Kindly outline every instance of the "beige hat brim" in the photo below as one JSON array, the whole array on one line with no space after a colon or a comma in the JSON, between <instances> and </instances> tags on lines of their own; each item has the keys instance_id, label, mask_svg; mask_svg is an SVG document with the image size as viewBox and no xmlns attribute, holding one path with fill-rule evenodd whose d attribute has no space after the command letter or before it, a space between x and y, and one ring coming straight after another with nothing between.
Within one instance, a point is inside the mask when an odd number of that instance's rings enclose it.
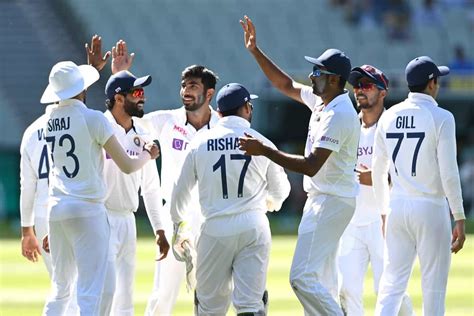
<instances>
[{"instance_id":1,"label":"beige hat brim","mask_svg":"<svg viewBox=\"0 0 474 316\"><path fill-rule=\"evenodd\" d=\"M42 104L54 103L59 101L69 99L77 95L97 81L100 77L99 73L93 66L87 65L80 65L78 67L83 77L83 81L78 83L75 85L66 89L59 91L54 91L51 85L52 84L48 84L40 100Z\"/></svg>"}]
</instances>

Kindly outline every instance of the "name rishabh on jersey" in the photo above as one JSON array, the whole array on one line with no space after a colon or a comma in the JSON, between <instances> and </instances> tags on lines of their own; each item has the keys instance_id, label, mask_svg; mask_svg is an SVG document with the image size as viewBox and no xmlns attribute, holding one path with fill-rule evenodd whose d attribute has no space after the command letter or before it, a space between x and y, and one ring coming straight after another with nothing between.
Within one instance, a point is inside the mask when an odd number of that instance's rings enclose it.
<instances>
[{"instance_id":1,"label":"name rishabh on jersey","mask_svg":"<svg viewBox=\"0 0 474 316\"><path fill-rule=\"evenodd\" d=\"M250 128L250 123L245 119L235 116L229 116L220 119L216 126L196 137L190 145L190 151L186 157L179 177L173 189L173 195L171 209L174 222L179 222L186 209L190 197L187 193L198 182L201 211L206 220L219 216L231 215L249 211L259 211L266 212L266 201L268 195L280 208L290 189L284 169L262 156L253 156L245 155L239 148L239 143L238 139L247 133L259 139L272 148L276 148L270 141L256 131Z\"/></svg>"}]
</instances>

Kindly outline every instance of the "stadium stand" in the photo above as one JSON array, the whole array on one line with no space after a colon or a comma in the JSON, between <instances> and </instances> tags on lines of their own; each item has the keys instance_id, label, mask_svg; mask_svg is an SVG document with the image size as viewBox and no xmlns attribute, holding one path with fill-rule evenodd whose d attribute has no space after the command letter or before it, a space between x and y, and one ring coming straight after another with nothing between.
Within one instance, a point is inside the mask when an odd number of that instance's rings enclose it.
<instances>
[{"instance_id":1,"label":"stadium stand","mask_svg":"<svg viewBox=\"0 0 474 316\"><path fill-rule=\"evenodd\" d=\"M257 27L258 43L280 66L296 78L305 81L311 66L302 59L304 55L318 56L325 48L336 47L342 49L350 56L354 65L370 63L386 71L393 83L390 94L391 103L398 101L407 94L403 72L407 62L417 55L430 55L439 64L448 64L453 57L453 46L461 44L472 61L474 49L472 38L474 2L458 0L458 5L451 5L449 0L442 1L443 27L411 24L409 40L395 40L387 38L384 26L380 24L371 27L349 23L342 8L332 5L330 0L206 0L136 0L90 0L12 1L2 0L0 4L0 38L3 48L0 52L0 69L4 77L0 82L0 125L9 133L0 139L0 149L17 153L24 129L44 110L38 101L47 83L47 77L50 67L59 60L69 59L79 63L85 63L84 45L95 33L102 36L105 49L110 49L118 39L124 39L136 56L132 70L137 75L149 74L153 75L153 83L147 90L147 111L179 107L180 72L189 64L202 64L217 72L221 79L218 87L227 82L241 82L261 96L261 107L254 118L256 128L269 135L278 134L280 123L288 114L284 107L274 111L276 102L290 102L270 86L244 47L242 31L238 22L246 13L253 19ZM472 108L468 108L474 98L473 74L466 78L454 78L456 90L445 89L442 93L442 101L452 110L464 113L459 119L459 126L467 126ZM103 110L104 98L103 90L111 69L107 66L100 81L89 90L87 103L90 107ZM414 12L422 0L407 1Z\"/></svg>"}]
</instances>

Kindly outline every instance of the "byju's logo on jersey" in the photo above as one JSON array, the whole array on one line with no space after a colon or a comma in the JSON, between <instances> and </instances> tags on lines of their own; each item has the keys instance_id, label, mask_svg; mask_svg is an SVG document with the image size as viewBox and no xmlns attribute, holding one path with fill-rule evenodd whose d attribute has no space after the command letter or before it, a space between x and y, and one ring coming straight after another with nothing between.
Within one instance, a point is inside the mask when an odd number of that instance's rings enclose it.
<instances>
[{"instance_id":1,"label":"byju's logo on jersey","mask_svg":"<svg viewBox=\"0 0 474 316\"><path fill-rule=\"evenodd\" d=\"M372 155L373 151L373 147L372 146L369 146L365 147L358 147L358 157L364 155Z\"/></svg>"},{"instance_id":2,"label":"byju's logo on jersey","mask_svg":"<svg viewBox=\"0 0 474 316\"><path fill-rule=\"evenodd\" d=\"M181 150L186 150L186 149L188 142L184 142L186 141L180 139L174 138L172 141L172 147L173 149L183 151Z\"/></svg>"},{"instance_id":3,"label":"byju's logo on jersey","mask_svg":"<svg viewBox=\"0 0 474 316\"><path fill-rule=\"evenodd\" d=\"M335 144L339 144L339 140L337 140L333 138L326 136L323 135L321 138L321 141L334 143Z\"/></svg>"}]
</instances>

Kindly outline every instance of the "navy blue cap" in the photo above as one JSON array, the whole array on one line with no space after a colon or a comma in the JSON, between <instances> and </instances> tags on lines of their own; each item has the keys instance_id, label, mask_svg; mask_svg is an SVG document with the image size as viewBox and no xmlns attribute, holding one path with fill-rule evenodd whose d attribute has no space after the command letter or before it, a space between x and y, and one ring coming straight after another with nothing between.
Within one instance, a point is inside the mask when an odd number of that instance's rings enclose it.
<instances>
[{"instance_id":1,"label":"navy blue cap","mask_svg":"<svg viewBox=\"0 0 474 316\"><path fill-rule=\"evenodd\" d=\"M430 80L436 77L448 75L450 71L448 67L444 66L437 66L431 58L427 56L421 56L416 58L409 62L406 68L405 72L407 81L409 86L413 86L425 84Z\"/></svg>"},{"instance_id":2,"label":"navy blue cap","mask_svg":"<svg viewBox=\"0 0 474 316\"><path fill-rule=\"evenodd\" d=\"M258 95L250 94L245 87L238 83L229 83L224 86L218 91L216 99L217 101L217 111L224 112L238 108L242 106L247 102L254 99L258 98Z\"/></svg>"},{"instance_id":3,"label":"navy blue cap","mask_svg":"<svg viewBox=\"0 0 474 316\"><path fill-rule=\"evenodd\" d=\"M325 67L327 71L331 72L335 74L340 75L343 79L347 80L352 67L351 68L351 63L349 58L341 51L337 49L327 49L322 55L317 58L310 57L305 55L305 59L309 62L319 67Z\"/></svg>"},{"instance_id":4,"label":"navy blue cap","mask_svg":"<svg viewBox=\"0 0 474 316\"><path fill-rule=\"evenodd\" d=\"M106 84L105 93L110 101L112 100L117 93L126 92L132 90L132 88L140 86L143 87L148 85L151 83L152 79L150 75L144 76L138 78L128 71L124 70L110 76Z\"/></svg>"},{"instance_id":5,"label":"navy blue cap","mask_svg":"<svg viewBox=\"0 0 474 316\"><path fill-rule=\"evenodd\" d=\"M370 78L376 84L379 89L388 90L389 81L386 75L380 70L373 66L369 65L361 65L363 66L353 68L350 73L348 81L352 86L356 86L361 78L364 77Z\"/></svg>"}]
</instances>

